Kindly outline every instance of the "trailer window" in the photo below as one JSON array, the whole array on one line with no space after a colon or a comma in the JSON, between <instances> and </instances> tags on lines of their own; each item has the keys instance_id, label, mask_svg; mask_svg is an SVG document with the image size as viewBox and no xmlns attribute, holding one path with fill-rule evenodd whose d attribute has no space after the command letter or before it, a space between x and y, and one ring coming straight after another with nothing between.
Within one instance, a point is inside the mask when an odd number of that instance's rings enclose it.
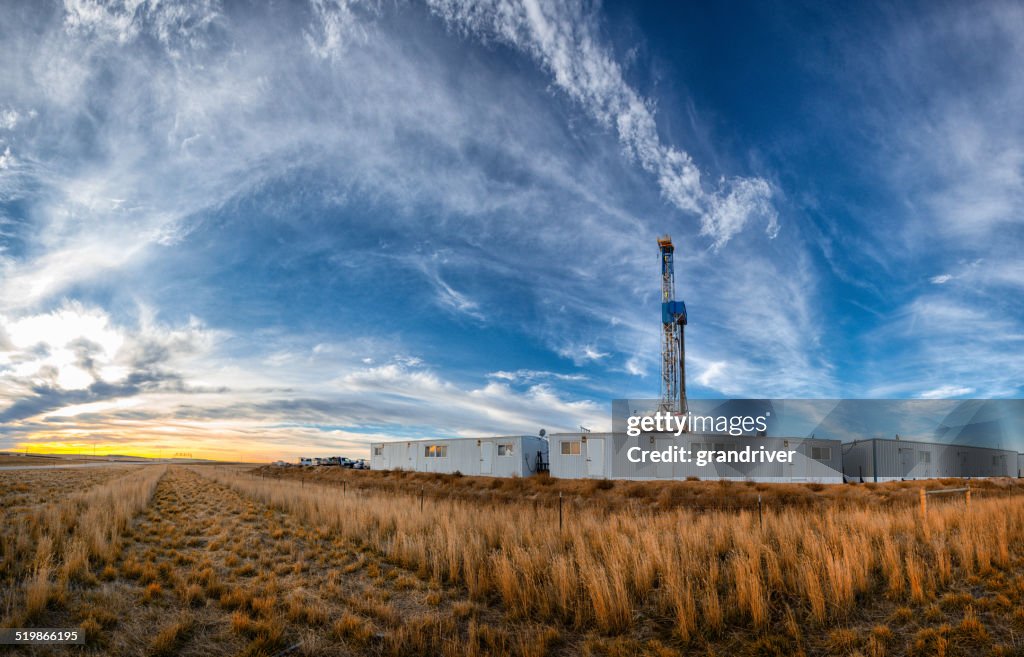
<instances>
[{"instance_id":1,"label":"trailer window","mask_svg":"<svg viewBox=\"0 0 1024 657\"><path fill-rule=\"evenodd\" d=\"M919 451L919 462L924 463L931 463L931 456L930 452L926 451Z\"/></svg>"},{"instance_id":2,"label":"trailer window","mask_svg":"<svg viewBox=\"0 0 1024 657\"><path fill-rule=\"evenodd\" d=\"M442 457L442 458L447 456L447 445L427 445L425 448L425 457L433 457L435 458Z\"/></svg>"},{"instance_id":3,"label":"trailer window","mask_svg":"<svg viewBox=\"0 0 1024 657\"><path fill-rule=\"evenodd\" d=\"M691 443L691 452L695 454L700 451L706 450L704 444L697 442L694 443Z\"/></svg>"},{"instance_id":4,"label":"trailer window","mask_svg":"<svg viewBox=\"0 0 1024 657\"><path fill-rule=\"evenodd\" d=\"M374 447L374 455L377 456L381 456L383 452L383 448L381 447Z\"/></svg>"},{"instance_id":5,"label":"trailer window","mask_svg":"<svg viewBox=\"0 0 1024 657\"><path fill-rule=\"evenodd\" d=\"M498 443L498 456L513 456L513 444L509 443Z\"/></svg>"},{"instance_id":6,"label":"trailer window","mask_svg":"<svg viewBox=\"0 0 1024 657\"><path fill-rule=\"evenodd\" d=\"M1002 464L1001 463L1002 457L997 455L992 457L992 461L993 465L997 466Z\"/></svg>"},{"instance_id":7,"label":"trailer window","mask_svg":"<svg viewBox=\"0 0 1024 657\"><path fill-rule=\"evenodd\" d=\"M820 461L831 461L831 447L811 447L811 455L812 459Z\"/></svg>"},{"instance_id":8,"label":"trailer window","mask_svg":"<svg viewBox=\"0 0 1024 657\"><path fill-rule=\"evenodd\" d=\"M580 441L561 441L561 455L580 455Z\"/></svg>"}]
</instances>

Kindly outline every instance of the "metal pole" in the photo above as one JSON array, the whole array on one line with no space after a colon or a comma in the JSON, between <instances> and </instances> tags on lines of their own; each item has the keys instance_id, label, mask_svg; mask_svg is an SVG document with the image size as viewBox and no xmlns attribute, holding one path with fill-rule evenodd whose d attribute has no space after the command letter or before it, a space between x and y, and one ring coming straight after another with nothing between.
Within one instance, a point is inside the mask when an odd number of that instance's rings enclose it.
<instances>
[{"instance_id":1,"label":"metal pole","mask_svg":"<svg viewBox=\"0 0 1024 657\"><path fill-rule=\"evenodd\" d=\"M559 491L559 529L561 533L563 529L563 493Z\"/></svg>"},{"instance_id":2,"label":"metal pole","mask_svg":"<svg viewBox=\"0 0 1024 657\"><path fill-rule=\"evenodd\" d=\"M424 503L424 489L425 488L421 487L420 506L421 513L423 511Z\"/></svg>"},{"instance_id":3,"label":"metal pole","mask_svg":"<svg viewBox=\"0 0 1024 657\"><path fill-rule=\"evenodd\" d=\"M923 487L919 490L920 496L920 507L921 511L922 521L926 520L927 509L926 494L925 490Z\"/></svg>"},{"instance_id":4,"label":"metal pole","mask_svg":"<svg viewBox=\"0 0 1024 657\"><path fill-rule=\"evenodd\" d=\"M760 528L763 532L763 522L762 501L762 497L760 493L758 496L758 506L759 522Z\"/></svg>"},{"instance_id":5,"label":"metal pole","mask_svg":"<svg viewBox=\"0 0 1024 657\"><path fill-rule=\"evenodd\" d=\"M685 325L681 323L677 323L678 329L679 353L679 413L685 416L688 412L688 408L686 388L685 361Z\"/></svg>"}]
</instances>

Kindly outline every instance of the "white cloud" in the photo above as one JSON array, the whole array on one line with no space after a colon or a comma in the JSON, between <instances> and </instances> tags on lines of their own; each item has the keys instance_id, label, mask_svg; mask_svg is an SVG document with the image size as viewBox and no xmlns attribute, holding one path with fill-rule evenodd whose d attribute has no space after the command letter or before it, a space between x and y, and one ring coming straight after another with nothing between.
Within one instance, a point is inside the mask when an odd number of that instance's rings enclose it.
<instances>
[{"instance_id":1,"label":"white cloud","mask_svg":"<svg viewBox=\"0 0 1024 657\"><path fill-rule=\"evenodd\" d=\"M948 282L954 278L954 276L947 274L942 274L934 276L930 279L930 282L936 285L942 285Z\"/></svg>"},{"instance_id":2,"label":"white cloud","mask_svg":"<svg viewBox=\"0 0 1024 657\"><path fill-rule=\"evenodd\" d=\"M563 381L585 381L588 377L582 374L567 374L542 370L520 369L515 371L498 371L492 372L487 375L490 378L500 379L516 383L533 382L545 379Z\"/></svg>"},{"instance_id":3,"label":"white cloud","mask_svg":"<svg viewBox=\"0 0 1024 657\"><path fill-rule=\"evenodd\" d=\"M67 418L85 414L101 413L107 411L131 408L139 405L142 400L135 398L120 398L114 400L73 405L65 407L53 412L47 413L47 417Z\"/></svg>"},{"instance_id":4,"label":"white cloud","mask_svg":"<svg viewBox=\"0 0 1024 657\"><path fill-rule=\"evenodd\" d=\"M353 10L354 3L347 0L309 0L316 20L305 33L306 42L312 54L321 59L338 59L343 53L350 40L364 40L367 36Z\"/></svg>"},{"instance_id":5,"label":"white cloud","mask_svg":"<svg viewBox=\"0 0 1024 657\"><path fill-rule=\"evenodd\" d=\"M200 45L202 34L220 18L219 0L200 0L184 3L161 0L111 0L104 2L93 0L64 0L64 26L68 34L94 40L101 43L108 42L121 46L128 45L144 32L150 33L175 56L181 53L179 48Z\"/></svg>"},{"instance_id":6,"label":"white cloud","mask_svg":"<svg viewBox=\"0 0 1024 657\"><path fill-rule=\"evenodd\" d=\"M940 387L925 391L920 393L919 397L922 399L942 399L960 397L976 392L974 388L963 386L949 385L945 385Z\"/></svg>"},{"instance_id":7,"label":"white cloud","mask_svg":"<svg viewBox=\"0 0 1024 657\"><path fill-rule=\"evenodd\" d=\"M701 233L711 238L716 248L722 247L734 236L742 230L751 217L764 218L766 225L766 232L772 240L777 236L779 229L776 212L770 201L771 197L771 187L762 179L735 179L724 194L720 191L709 198L709 210L704 218Z\"/></svg>"},{"instance_id":8,"label":"white cloud","mask_svg":"<svg viewBox=\"0 0 1024 657\"><path fill-rule=\"evenodd\" d=\"M0 129L13 130L17 125L21 117L19 113L15 109L6 109L0 110Z\"/></svg>"},{"instance_id":9,"label":"white cloud","mask_svg":"<svg viewBox=\"0 0 1024 657\"><path fill-rule=\"evenodd\" d=\"M632 356L626 360L625 367L625 371L632 376L645 376L647 372L643 365L640 357L636 356Z\"/></svg>"},{"instance_id":10,"label":"white cloud","mask_svg":"<svg viewBox=\"0 0 1024 657\"><path fill-rule=\"evenodd\" d=\"M881 326L865 335L865 339L870 351L880 350L888 361L882 365L869 360L865 365L870 374L867 380L880 378L869 391L869 396L952 396L975 393L979 398L994 398L1014 395L1024 374L1024 364L1016 356L1024 344L1024 330L997 305L979 303L967 293L943 286L930 294L916 298L904 305ZM892 353L899 353L899 359L888 357Z\"/></svg>"},{"instance_id":11,"label":"white cloud","mask_svg":"<svg viewBox=\"0 0 1024 657\"><path fill-rule=\"evenodd\" d=\"M715 361L708 364L698 376L697 381L703 386L714 389L718 388L717 382L725 375L727 365L724 361Z\"/></svg>"},{"instance_id":12,"label":"white cloud","mask_svg":"<svg viewBox=\"0 0 1024 657\"><path fill-rule=\"evenodd\" d=\"M483 320L484 316L480 311L480 307L478 303L470 299L465 295L455 290L443 280L440 276L435 274L432 278L437 290L437 299L441 305L455 311L472 317L478 320Z\"/></svg>"},{"instance_id":13,"label":"white cloud","mask_svg":"<svg viewBox=\"0 0 1024 657\"><path fill-rule=\"evenodd\" d=\"M134 19L137 9L144 4L144 0L124 0L102 3L95 0L64 0L64 23L67 30L72 33L80 33L103 40L111 40L123 45L134 39L139 32Z\"/></svg>"},{"instance_id":14,"label":"white cloud","mask_svg":"<svg viewBox=\"0 0 1024 657\"><path fill-rule=\"evenodd\" d=\"M580 366L607 358L611 354L597 348L594 344L586 343L581 344L577 343L565 345L557 349L557 353L562 357L571 360L575 365Z\"/></svg>"},{"instance_id":15,"label":"white cloud","mask_svg":"<svg viewBox=\"0 0 1024 657\"><path fill-rule=\"evenodd\" d=\"M759 178L738 178L720 183L717 189L707 192L702 183L700 171L688 153L662 142L658 134L652 102L641 97L626 81L620 66L602 44L596 17L586 12L579 2L545 3L534 0L492 0L485 2L466 0L428 0L428 4L450 24L480 37L504 42L528 54L552 75L555 85L603 124L614 128L626 153L656 178L664 197L680 210L701 215L701 233L710 237L716 249L722 247L744 226L750 217L764 217L769 237L774 238L778 230L777 215L771 204L772 190L767 182Z\"/></svg>"},{"instance_id":16,"label":"white cloud","mask_svg":"<svg viewBox=\"0 0 1024 657\"><path fill-rule=\"evenodd\" d=\"M135 328L116 325L106 311L74 301L67 301L51 312L24 315L14 318L0 316L0 332L5 338L0 344L0 372L17 391L0 397L12 403L32 397L32 389L48 389L55 394L61 391L83 391L94 384L123 384L131 374L141 374L155 381L165 377L157 369L173 367L187 367L189 358L209 354L219 333L206 329L198 319L192 317L186 326L169 326L155 321L150 310L141 307Z\"/></svg>"},{"instance_id":17,"label":"white cloud","mask_svg":"<svg viewBox=\"0 0 1024 657\"><path fill-rule=\"evenodd\" d=\"M13 365L5 374L38 385L54 385L65 390L83 390L96 380L98 368L115 360L124 341L123 336L109 325L108 316L94 309L87 309L76 303L70 303L51 313L21 317L13 321L0 317L0 325L9 338L4 360Z\"/></svg>"},{"instance_id":18,"label":"white cloud","mask_svg":"<svg viewBox=\"0 0 1024 657\"><path fill-rule=\"evenodd\" d=\"M1024 103L1024 9L1018 3L995 1L969 6L955 4L931 6L925 17L895 14L866 37L860 30L845 35L850 73L849 89L858 95L855 101L873 107L851 134L856 135L853 149L864 149L863 156L881 173L877 182L899 196L904 216L895 217L903 235L894 240L886 227L886 242L898 253L909 239L939 241L939 246L956 250L990 246L992 238L1020 225L1024 216L1024 127L1012 109ZM954 71L944 61L976 62ZM850 118L837 114L844 123Z\"/></svg>"}]
</instances>

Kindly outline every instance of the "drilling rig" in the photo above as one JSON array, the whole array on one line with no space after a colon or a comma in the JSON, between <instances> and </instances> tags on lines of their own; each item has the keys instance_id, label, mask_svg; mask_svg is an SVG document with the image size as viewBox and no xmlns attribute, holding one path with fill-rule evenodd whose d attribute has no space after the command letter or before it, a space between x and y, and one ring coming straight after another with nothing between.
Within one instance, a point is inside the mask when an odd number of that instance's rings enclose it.
<instances>
[{"instance_id":1,"label":"drilling rig","mask_svg":"<svg viewBox=\"0 0 1024 657\"><path fill-rule=\"evenodd\" d=\"M685 351L684 330L687 320L685 302L675 300L674 277L674 246L669 235L658 238L661 263L662 287L662 315L663 331L661 400L659 406L659 411L685 415L688 410L687 405L685 381Z\"/></svg>"}]
</instances>

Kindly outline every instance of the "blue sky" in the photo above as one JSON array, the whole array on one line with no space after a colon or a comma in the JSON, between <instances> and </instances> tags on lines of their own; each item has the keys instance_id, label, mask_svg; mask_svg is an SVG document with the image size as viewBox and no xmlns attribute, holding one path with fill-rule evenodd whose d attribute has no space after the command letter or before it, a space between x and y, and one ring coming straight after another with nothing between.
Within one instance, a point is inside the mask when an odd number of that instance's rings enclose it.
<instances>
[{"instance_id":1,"label":"blue sky","mask_svg":"<svg viewBox=\"0 0 1024 657\"><path fill-rule=\"evenodd\" d=\"M225 3L221 2L5 3L0 32L0 447L169 451L266 458L318 452L365 453L365 442L382 437L519 433L607 425L611 398L657 396L659 379L658 234L670 233L677 244L677 288L688 307L688 390L694 397L1020 397L1024 341L1024 121L1024 9L1013 3L851 3L831 8L815 3L549 3L493 1Z\"/></svg>"}]
</instances>

